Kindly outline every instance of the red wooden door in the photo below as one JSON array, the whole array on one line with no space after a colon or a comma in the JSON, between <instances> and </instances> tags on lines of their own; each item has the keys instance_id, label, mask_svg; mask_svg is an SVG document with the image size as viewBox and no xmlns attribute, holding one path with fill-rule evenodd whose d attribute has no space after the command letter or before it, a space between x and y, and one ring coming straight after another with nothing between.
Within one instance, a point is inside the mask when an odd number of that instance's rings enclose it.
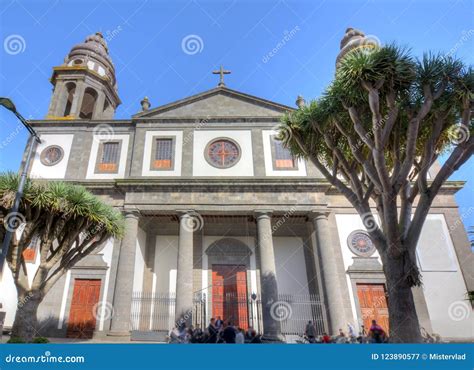
<instances>
[{"instance_id":1,"label":"red wooden door","mask_svg":"<svg viewBox=\"0 0 474 370\"><path fill-rule=\"evenodd\" d=\"M389 327L389 320L385 286L384 284L357 284L357 290L360 307L366 333L370 328L372 320L376 320L379 325L388 333Z\"/></svg>"},{"instance_id":2,"label":"red wooden door","mask_svg":"<svg viewBox=\"0 0 474 370\"><path fill-rule=\"evenodd\" d=\"M67 337L74 338L92 338L95 328L97 314L93 311L96 309L99 299L101 284L101 280L91 279L75 279L72 299L68 322Z\"/></svg>"},{"instance_id":3,"label":"red wooden door","mask_svg":"<svg viewBox=\"0 0 474 370\"><path fill-rule=\"evenodd\" d=\"M247 279L245 266L239 265L212 265L212 307L213 317L217 318L219 316L225 321L230 321L240 328L248 329L247 285Z\"/></svg>"}]
</instances>

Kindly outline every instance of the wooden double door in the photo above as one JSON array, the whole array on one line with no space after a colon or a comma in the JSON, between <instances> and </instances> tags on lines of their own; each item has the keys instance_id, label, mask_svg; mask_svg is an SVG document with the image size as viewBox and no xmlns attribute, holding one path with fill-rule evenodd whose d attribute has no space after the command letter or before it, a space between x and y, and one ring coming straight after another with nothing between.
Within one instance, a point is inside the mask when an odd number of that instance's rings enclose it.
<instances>
[{"instance_id":1,"label":"wooden double door","mask_svg":"<svg viewBox=\"0 0 474 370\"><path fill-rule=\"evenodd\" d=\"M248 328L248 307L247 284L247 274L245 265L228 265L212 264L212 316L216 318L221 317L225 322L230 321L237 326L246 329Z\"/></svg>"},{"instance_id":2,"label":"wooden double door","mask_svg":"<svg viewBox=\"0 0 474 370\"><path fill-rule=\"evenodd\" d=\"M68 321L67 337L72 338L81 338L88 339L92 338L96 325L97 311L97 306L100 297L101 283L101 279L75 279L74 284L73 293Z\"/></svg>"},{"instance_id":3,"label":"wooden double door","mask_svg":"<svg viewBox=\"0 0 474 370\"><path fill-rule=\"evenodd\" d=\"M372 320L376 320L379 325L383 328L386 333L388 333L389 327L389 319L387 301L385 284L357 284L357 293L364 326L367 334L370 328Z\"/></svg>"}]
</instances>

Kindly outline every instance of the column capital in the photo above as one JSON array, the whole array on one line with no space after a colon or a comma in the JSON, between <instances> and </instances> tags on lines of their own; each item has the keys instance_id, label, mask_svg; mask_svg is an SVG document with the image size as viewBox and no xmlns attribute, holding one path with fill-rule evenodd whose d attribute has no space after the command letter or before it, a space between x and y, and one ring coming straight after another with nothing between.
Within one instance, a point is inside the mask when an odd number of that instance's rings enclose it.
<instances>
[{"instance_id":1,"label":"column capital","mask_svg":"<svg viewBox=\"0 0 474 370\"><path fill-rule=\"evenodd\" d=\"M182 210L176 210L176 212L180 219L183 217L187 216L191 217L199 215L198 214L195 210L189 209L184 209Z\"/></svg>"},{"instance_id":2,"label":"column capital","mask_svg":"<svg viewBox=\"0 0 474 370\"><path fill-rule=\"evenodd\" d=\"M260 210L254 210L254 214L257 220L261 218L271 218L273 211L273 210L266 209L262 209Z\"/></svg>"},{"instance_id":3,"label":"column capital","mask_svg":"<svg viewBox=\"0 0 474 370\"><path fill-rule=\"evenodd\" d=\"M310 220L325 219L327 219L331 212L329 210L325 209L315 209L308 212L307 215Z\"/></svg>"},{"instance_id":4,"label":"column capital","mask_svg":"<svg viewBox=\"0 0 474 370\"><path fill-rule=\"evenodd\" d=\"M134 218L138 219L140 216L140 211L137 209L125 209L122 211L125 218Z\"/></svg>"}]
</instances>

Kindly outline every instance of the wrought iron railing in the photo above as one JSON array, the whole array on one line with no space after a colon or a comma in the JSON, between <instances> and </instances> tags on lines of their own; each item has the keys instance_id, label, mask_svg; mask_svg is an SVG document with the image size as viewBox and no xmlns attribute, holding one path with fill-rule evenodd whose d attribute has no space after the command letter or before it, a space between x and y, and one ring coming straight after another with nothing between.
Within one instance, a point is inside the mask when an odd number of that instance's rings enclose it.
<instances>
[{"instance_id":1,"label":"wrought iron railing","mask_svg":"<svg viewBox=\"0 0 474 370\"><path fill-rule=\"evenodd\" d=\"M281 322L281 333L288 335L300 335L304 333L308 321L312 321L318 334L321 334L326 331L324 319L324 307L318 295L314 294L279 294L279 300L273 311L275 315Z\"/></svg>"},{"instance_id":2,"label":"wrought iron railing","mask_svg":"<svg viewBox=\"0 0 474 370\"><path fill-rule=\"evenodd\" d=\"M314 324L318 333L322 334L325 330L324 307L317 294L279 294L279 300L272 305L272 317L280 322L282 334L289 335L300 335L304 333L307 323L311 320ZM134 292L132 297L131 318L131 328L135 331L168 331L175 326L175 311L176 297L174 293L154 293ZM212 304L221 304L223 308L221 312L214 309L214 314L221 313L222 320L231 321L244 328L252 327L259 333L263 333L262 305L261 298L255 294L250 295L233 293L226 293L220 296L212 296ZM196 327L206 328L213 313L207 311L211 303L207 301L208 297L205 293L195 293L192 314L192 324Z\"/></svg>"},{"instance_id":3,"label":"wrought iron railing","mask_svg":"<svg viewBox=\"0 0 474 370\"><path fill-rule=\"evenodd\" d=\"M131 329L135 331L169 331L174 325L174 321L176 298L174 293L157 293L133 292L132 296L131 317Z\"/></svg>"}]
</instances>

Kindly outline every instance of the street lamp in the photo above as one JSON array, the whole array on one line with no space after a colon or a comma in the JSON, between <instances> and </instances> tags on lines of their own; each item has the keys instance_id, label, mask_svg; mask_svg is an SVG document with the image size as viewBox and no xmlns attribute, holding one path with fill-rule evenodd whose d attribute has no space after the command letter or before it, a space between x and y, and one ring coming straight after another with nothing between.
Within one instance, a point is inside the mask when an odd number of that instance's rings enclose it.
<instances>
[{"instance_id":1,"label":"street lamp","mask_svg":"<svg viewBox=\"0 0 474 370\"><path fill-rule=\"evenodd\" d=\"M34 144L32 139L28 148L26 160L23 167L18 187L13 206L10 213L14 214L18 213L18 211L23 192L32 155ZM28 122L17 110L13 102L8 98L0 97L0 105L14 113L15 115L30 133L30 138L34 138L37 143L41 143L40 139L35 131ZM8 227L5 234L1 250L0 251L0 282L2 281L3 273L3 268L13 234L14 230Z\"/></svg>"}]
</instances>

